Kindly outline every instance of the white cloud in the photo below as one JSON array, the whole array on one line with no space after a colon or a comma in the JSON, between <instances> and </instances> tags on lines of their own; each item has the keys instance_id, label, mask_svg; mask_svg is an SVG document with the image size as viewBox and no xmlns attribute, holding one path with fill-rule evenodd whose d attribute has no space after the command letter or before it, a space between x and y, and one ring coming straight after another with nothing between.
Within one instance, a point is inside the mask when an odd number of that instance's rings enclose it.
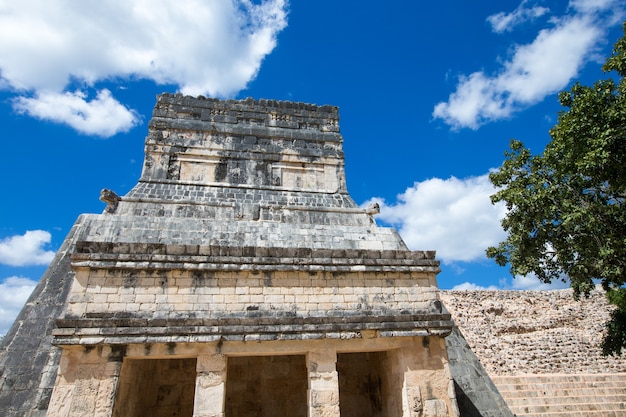
<instances>
[{"instance_id":1,"label":"white cloud","mask_svg":"<svg viewBox=\"0 0 626 417\"><path fill-rule=\"evenodd\" d=\"M594 13L600 11L609 10L614 11L618 10L618 6L616 0L570 0L569 5L570 7L583 13Z\"/></svg>"},{"instance_id":2,"label":"white cloud","mask_svg":"<svg viewBox=\"0 0 626 417\"><path fill-rule=\"evenodd\" d=\"M541 281L533 274L530 274L526 276L517 276L511 280L503 279L500 281L498 286L494 285L490 285L486 287L472 282L465 282L458 284L451 288L451 290L477 291L494 290L553 290L570 288L569 282L565 282L558 280L548 284Z\"/></svg>"},{"instance_id":3,"label":"white cloud","mask_svg":"<svg viewBox=\"0 0 626 417\"><path fill-rule=\"evenodd\" d=\"M550 11L548 8L539 6L527 7L528 0L524 0L520 4L513 12L507 13L501 12L490 16L486 19L491 25L494 32L499 33L507 31L511 31L514 27L527 21L535 19L542 16Z\"/></svg>"},{"instance_id":4,"label":"white cloud","mask_svg":"<svg viewBox=\"0 0 626 417\"><path fill-rule=\"evenodd\" d=\"M480 285L468 282L465 282L454 286L451 290L475 291L494 290L498 290L499 288L493 285L487 286L489 287L480 286Z\"/></svg>"},{"instance_id":5,"label":"white cloud","mask_svg":"<svg viewBox=\"0 0 626 417\"><path fill-rule=\"evenodd\" d=\"M98 131L102 123L94 116L103 112L109 117L119 118L104 136L129 129L138 121L135 114L102 89L96 99L89 101L79 93L66 93L69 87L76 84L92 89L97 82L131 78L150 79L159 84L175 84L183 94L225 97L234 95L256 76L264 57L275 48L277 35L287 24L287 0L266 0L259 4L246 0L190 0L182 3L165 0L136 0L127 2L87 0L79 2L68 1L23 0L18 2L3 1L0 5L0 87L12 89L23 96L17 102L20 109L34 116L64 122L86 133ZM53 104L70 108L52 112L49 107Z\"/></svg>"},{"instance_id":6,"label":"white cloud","mask_svg":"<svg viewBox=\"0 0 626 417\"><path fill-rule=\"evenodd\" d=\"M559 280L556 280L549 284L540 281L534 274L530 274L526 276L517 276L511 280L510 285L510 289L521 290L543 290L562 289L569 288L570 286L569 282L563 282Z\"/></svg>"},{"instance_id":7,"label":"white cloud","mask_svg":"<svg viewBox=\"0 0 626 417\"><path fill-rule=\"evenodd\" d=\"M397 198L397 204L387 204L384 200L375 198L368 202L378 201L381 206L381 211L377 218L395 226L409 247L415 250L427 250L436 249L438 257L447 263L457 261L471 261L485 258L485 249L505 239L506 235L499 224L506 211L504 204L492 205L489 197L496 192L486 174L481 176L459 179L452 177L446 180L435 178L416 183Z\"/></svg>"},{"instance_id":8,"label":"white cloud","mask_svg":"<svg viewBox=\"0 0 626 417\"><path fill-rule=\"evenodd\" d=\"M510 117L514 112L539 102L547 96L565 88L586 62L594 57L595 50L602 40L608 20L598 17L597 12L609 10L616 1L598 0L579 0L571 7L579 13L551 20L552 27L541 30L532 43L515 47L511 58L504 63L500 71L492 75L476 72L468 76L460 76L456 91L449 96L448 101L438 103L434 108L433 117L439 118L455 129L464 128L476 129L485 123Z\"/></svg>"},{"instance_id":9,"label":"white cloud","mask_svg":"<svg viewBox=\"0 0 626 417\"><path fill-rule=\"evenodd\" d=\"M140 117L136 112L127 108L113 98L109 90L104 89L99 91L95 99L87 100L85 94L81 92L69 92L63 93L47 92L39 94L34 98L19 97L15 102L14 106L16 110L37 118L67 124L82 134L109 137L117 133L126 131L138 124Z\"/></svg>"},{"instance_id":10,"label":"white cloud","mask_svg":"<svg viewBox=\"0 0 626 417\"><path fill-rule=\"evenodd\" d=\"M601 34L601 30L593 25L589 19L584 18L570 20L554 29L541 31L532 44L518 47L512 60L506 64L506 69L497 79L496 89L508 95L506 99L508 107L512 108L517 104L530 104L540 101L548 94L556 92L561 89L577 74L578 70L583 64L588 53L592 51Z\"/></svg>"},{"instance_id":11,"label":"white cloud","mask_svg":"<svg viewBox=\"0 0 626 417\"><path fill-rule=\"evenodd\" d=\"M13 276L5 279L0 285L0 335L4 335L9 329L35 287L37 282L26 278Z\"/></svg>"},{"instance_id":12,"label":"white cloud","mask_svg":"<svg viewBox=\"0 0 626 417\"><path fill-rule=\"evenodd\" d=\"M23 235L17 235L0 240L0 263L13 266L42 265L48 264L54 256L56 252L44 249L44 247L51 242L51 236L49 232L41 230L28 231Z\"/></svg>"}]
</instances>

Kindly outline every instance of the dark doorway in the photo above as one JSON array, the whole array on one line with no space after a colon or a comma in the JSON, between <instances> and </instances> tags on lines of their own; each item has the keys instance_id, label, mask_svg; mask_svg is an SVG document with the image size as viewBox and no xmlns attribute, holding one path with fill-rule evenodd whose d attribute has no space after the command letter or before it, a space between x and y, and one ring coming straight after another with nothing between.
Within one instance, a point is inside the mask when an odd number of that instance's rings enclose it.
<instances>
[{"instance_id":1,"label":"dark doorway","mask_svg":"<svg viewBox=\"0 0 626 417\"><path fill-rule=\"evenodd\" d=\"M357 353L342 353L337 355L337 366L339 385L340 409L341 417L388 417L398 415L396 401L389 401L393 396L394 387L392 381L391 369L386 369L390 366L388 362L389 356L387 352L361 352Z\"/></svg>"},{"instance_id":2,"label":"dark doorway","mask_svg":"<svg viewBox=\"0 0 626 417\"><path fill-rule=\"evenodd\" d=\"M195 391L196 367L196 358L192 359L149 359L143 360L125 359L122 365L114 408L113 417L192 417Z\"/></svg>"},{"instance_id":3,"label":"dark doorway","mask_svg":"<svg viewBox=\"0 0 626 417\"><path fill-rule=\"evenodd\" d=\"M307 396L308 381L306 366L306 359L304 355L287 356L228 357L226 395L226 417L273 417L277 416L296 417L306 417L308 413Z\"/></svg>"}]
</instances>

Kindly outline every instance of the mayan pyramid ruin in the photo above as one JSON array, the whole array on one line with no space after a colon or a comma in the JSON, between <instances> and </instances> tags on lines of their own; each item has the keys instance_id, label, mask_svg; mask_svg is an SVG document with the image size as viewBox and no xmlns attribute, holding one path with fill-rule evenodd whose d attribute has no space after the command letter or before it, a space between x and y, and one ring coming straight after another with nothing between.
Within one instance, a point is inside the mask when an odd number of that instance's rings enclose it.
<instances>
[{"instance_id":1,"label":"mayan pyramid ruin","mask_svg":"<svg viewBox=\"0 0 626 417\"><path fill-rule=\"evenodd\" d=\"M145 159L140 180L124 197L111 190L102 190L103 213L81 215L2 344L0 355L0 409L5 417L82 416L149 417L324 416L386 416L393 417L512 416L440 301L436 278L440 268L434 251L410 251L394 229L377 226L373 218L378 207L361 208L349 197L345 180L343 146L337 107L265 100L220 100L165 94L158 97L145 144Z\"/></svg>"}]
</instances>

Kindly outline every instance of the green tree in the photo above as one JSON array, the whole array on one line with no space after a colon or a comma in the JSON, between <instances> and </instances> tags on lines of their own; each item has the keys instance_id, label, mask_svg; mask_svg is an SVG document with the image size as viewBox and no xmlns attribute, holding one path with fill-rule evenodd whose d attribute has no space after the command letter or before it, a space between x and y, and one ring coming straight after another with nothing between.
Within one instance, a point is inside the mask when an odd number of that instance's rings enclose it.
<instances>
[{"instance_id":1,"label":"green tree","mask_svg":"<svg viewBox=\"0 0 626 417\"><path fill-rule=\"evenodd\" d=\"M626 193L626 51L626 22L623 36L615 45L612 56L607 59L603 69L606 73L615 72L618 77L598 81L592 86L574 85L571 90L559 93L559 102L567 109L560 112L557 124L549 131L551 138L542 155L533 155L520 141L512 140L501 167L490 175L491 182L499 190L491 197L492 203L505 202L508 212L502 224L509 236L497 246L487 248L487 255L503 266L509 264L512 275L525 275L533 273L542 281L569 280L577 299L582 294L587 295L595 287L594 282L600 281L607 294L608 300L616 307L606 325L606 336L602 343L603 354L621 354L622 348L626 348Z\"/></svg>"}]
</instances>

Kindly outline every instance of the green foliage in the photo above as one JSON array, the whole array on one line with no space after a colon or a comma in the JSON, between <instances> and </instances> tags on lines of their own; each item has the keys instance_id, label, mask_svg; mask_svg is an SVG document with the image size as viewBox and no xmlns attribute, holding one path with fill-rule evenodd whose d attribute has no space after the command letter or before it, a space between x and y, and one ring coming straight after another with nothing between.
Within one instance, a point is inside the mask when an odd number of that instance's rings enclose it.
<instances>
[{"instance_id":1,"label":"green foliage","mask_svg":"<svg viewBox=\"0 0 626 417\"><path fill-rule=\"evenodd\" d=\"M626 289L622 287L621 288L611 289L606 293L610 303L616 306L616 309L612 311L609 321L606 324L606 335L601 344L601 347L603 355L621 355L622 348L626 347Z\"/></svg>"},{"instance_id":2,"label":"green foliage","mask_svg":"<svg viewBox=\"0 0 626 417\"><path fill-rule=\"evenodd\" d=\"M610 302L617 307L607 325L607 335L602 345L604 354L620 354L622 347L626 347L626 269L626 114L626 35L616 43L612 56L608 58L603 68L607 72L616 71L620 80L600 80L592 86L575 85L569 90L559 94L560 103L567 109L559 114L558 122L549 132L552 139L541 155L533 155L520 141L512 140L501 168L490 175L491 182L500 190L492 196L492 203L505 202L508 213L502 224L508 235L507 240L487 249L487 255L503 266L509 264L512 275L525 275L533 273L545 283L558 279L569 280L577 298L582 294L587 295L594 287L594 281L599 279L607 293Z\"/></svg>"}]
</instances>

